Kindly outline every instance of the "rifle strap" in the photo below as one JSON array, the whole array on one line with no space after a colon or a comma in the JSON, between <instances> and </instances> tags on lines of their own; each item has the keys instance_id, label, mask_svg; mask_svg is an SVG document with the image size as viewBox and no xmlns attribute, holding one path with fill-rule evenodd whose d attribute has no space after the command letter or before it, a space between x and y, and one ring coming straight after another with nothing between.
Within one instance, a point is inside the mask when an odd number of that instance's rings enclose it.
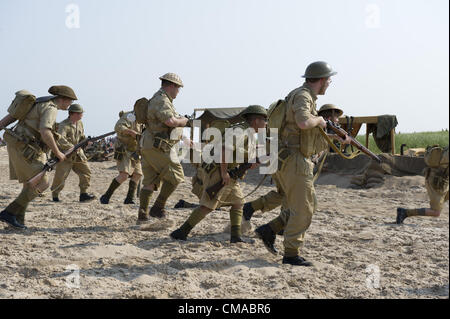
<instances>
[{"instance_id":1,"label":"rifle strap","mask_svg":"<svg viewBox=\"0 0 450 319\"><path fill-rule=\"evenodd\" d=\"M323 166L328 154L328 152L327 150L323 157L320 163L317 171L313 178L313 184L315 183L319 176L323 167Z\"/></svg>"},{"instance_id":2,"label":"rifle strap","mask_svg":"<svg viewBox=\"0 0 450 319\"><path fill-rule=\"evenodd\" d=\"M243 197L244 199L251 195L261 186L268 175L266 174L265 174L256 187L249 193Z\"/></svg>"},{"instance_id":3,"label":"rifle strap","mask_svg":"<svg viewBox=\"0 0 450 319\"><path fill-rule=\"evenodd\" d=\"M348 130L348 134L351 136L352 136L353 126L354 117L352 115L350 118L350 125ZM353 145L350 144L352 152L354 151Z\"/></svg>"},{"instance_id":4,"label":"rifle strap","mask_svg":"<svg viewBox=\"0 0 450 319\"><path fill-rule=\"evenodd\" d=\"M322 135L333 150L343 158L349 160L354 158L362 153L362 152L358 150L354 152L353 151L350 155L346 155L340 150L339 150L327 134L322 128L319 128L319 131Z\"/></svg>"}]
</instances>

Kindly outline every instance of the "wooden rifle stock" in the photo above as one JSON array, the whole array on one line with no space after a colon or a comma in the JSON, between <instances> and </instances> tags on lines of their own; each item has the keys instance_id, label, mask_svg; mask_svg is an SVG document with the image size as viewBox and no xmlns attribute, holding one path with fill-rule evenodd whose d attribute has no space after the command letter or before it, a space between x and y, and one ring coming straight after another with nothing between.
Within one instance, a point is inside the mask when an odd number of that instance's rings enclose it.
<instances>
[{"instance_id":1,"label":"wooden rifle stock","mask_svg":"<svg viewBox=\"0 0 450 319\"><path fill-rule=\"evenodd\" d=\"M368 149L360 143L343 129L331 121L326 119L327 127L333 131L340 137L345 140L346 135L350 135L349 136L351 140L351 144L364 153L379 163L381 163L381 159L375 154Z\"/></svg>"},{"instance_id":2,"label":"wooden rifle stock","mask_svg":"<svg viewBox=\"0 0 450 319\"><path fill-rule=\"evenodd\" d=\"M251 163L244 163L228 171L230 178L237 180L238 178L242 178L245 174L248 169L254 164ZM223 184L223 180L221 179L220 181L213 185L207 188L206 191L208 195L211 199L215 198L217 194L225 185Z\"/></svg>"}]
</instances>

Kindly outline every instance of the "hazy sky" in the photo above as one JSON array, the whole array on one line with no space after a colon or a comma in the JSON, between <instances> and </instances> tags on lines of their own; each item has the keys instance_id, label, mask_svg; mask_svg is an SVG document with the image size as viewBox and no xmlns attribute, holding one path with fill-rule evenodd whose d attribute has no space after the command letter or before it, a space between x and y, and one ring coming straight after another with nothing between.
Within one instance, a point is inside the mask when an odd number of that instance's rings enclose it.
<instances>
[{"instance_id":1,"label":"hazy sky","mask_svg":"<svg viewBox=\"0 0 450 319\"><path fill-rule=\"evenodd\" d=\"M84 0L76 1L49 0L0 0L0 86L1 116L5 115L16 90L27 89L39 96L48 95L47 90L53 84L64 84L73 87L85 111L84 123L87 135L99 134L112 130L121 110L131 110L135 100L143 96L150 97L160 88L158 77L167 72L174 72L180 75L185 85L174 104L180 114L191 114L195 107L243 107L252 104L267 106L303 83L301 76L309 63L320 60L328 61L338 72L325 96L319 97L318 104L333 103L343 108L346 115L361 116L396 114L399 124L396 131L404 132L440 130L449 126L449 0L324 0L314 1L292 0L159 0L139 1ZM61 110L57 120L63 120L67 114Z\"/></svg>"}]
</instances>

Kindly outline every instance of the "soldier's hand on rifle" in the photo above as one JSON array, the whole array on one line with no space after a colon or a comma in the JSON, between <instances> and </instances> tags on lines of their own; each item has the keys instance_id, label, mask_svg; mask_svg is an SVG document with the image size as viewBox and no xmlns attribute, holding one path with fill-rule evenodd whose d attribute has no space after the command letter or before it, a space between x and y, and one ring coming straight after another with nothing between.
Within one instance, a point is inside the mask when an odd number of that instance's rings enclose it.
<instances>
[{"instance_id":1,"label":"soldier's hand on rifle","mask_svg":"<svg viewBox=\"0 0 450 319\"><path fill-rule=\"evenodd\" d=\"M351 144L352 140L350 136L348 134L345 136L345 140L342 141L343 144Z\"/></svg>"},{"instance_id":2,"label":"soldier's hand on rifle","mask_svg":"<svg viewBox=\"0 0 450 319\"><path fill-rule=\"evenodd\" d=\"M337 135L333 134L329 135L327 135L331 138L332 138L336 140L342 144L351 144L351 142L352 140L348 134L346 136L345 134L345 139L344 139L341 137Z\"/></svg>"},{"instance_id":3,"label":"soldier's hand on rifle","mask_svg":"<svg viewBox=\"0 0 450 319\"><path fill-rule=\"evenodd\" d=\"M321 127L322 129L326 129L327 125L326 121L325 120L322 116L318 116L317 118L318 124L317 122L317 126Z\"/></svg>"},{"instance_id":4,"label":"soldier's hand on rifle","mask_svg":"<svg viewBox=\"0 0 450 319\"><path fill-rule=\"evenodd\" d=\"M65 154L59 151L54 155L59 159L60 162L62 162L66 160L66 158ZM73 148L74 147L70 148L73 149Z\"/></svg>"}]
</instances>

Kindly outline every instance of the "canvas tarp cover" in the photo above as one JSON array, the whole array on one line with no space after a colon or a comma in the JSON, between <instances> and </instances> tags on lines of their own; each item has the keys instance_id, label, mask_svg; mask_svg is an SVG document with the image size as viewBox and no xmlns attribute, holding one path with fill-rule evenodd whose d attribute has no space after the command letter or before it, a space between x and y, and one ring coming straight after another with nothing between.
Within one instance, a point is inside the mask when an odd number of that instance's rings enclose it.
<instances>
[{"instance_id":1,"label":"canvas tarp cover","mask_svg":"<svg viewBox=\"0 0 450 319\"><path fill-rule=\"evenodd\" d=\"M203 114L196 118L197 120L201 120L202 124L202 127L204 127L212 122L216 120L222 120L226 119L232 124L240 122L243 120L240 116L240 114L246 107L230 107L228 108L208 108L203 111Z\"/></svg>"}]
</instances>

